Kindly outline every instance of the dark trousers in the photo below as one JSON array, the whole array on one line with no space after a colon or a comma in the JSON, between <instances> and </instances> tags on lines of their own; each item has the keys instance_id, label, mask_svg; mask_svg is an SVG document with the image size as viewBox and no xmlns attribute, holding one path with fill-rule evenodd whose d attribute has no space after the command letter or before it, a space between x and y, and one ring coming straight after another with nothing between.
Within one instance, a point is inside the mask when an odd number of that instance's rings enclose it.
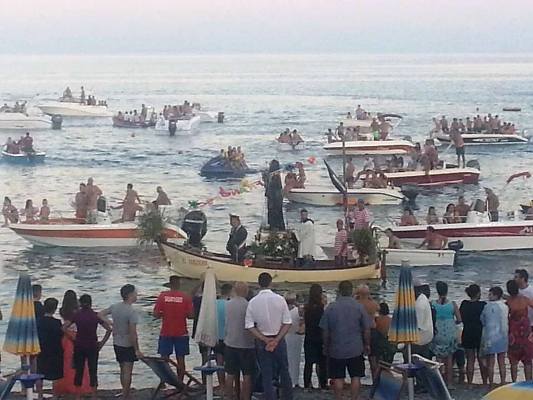
<instances>
[{"instance_id":1,"label":"dark trousers","mask_svg":"<svg viewBox=\"0 0 533 400\"><path fill-rule=\"evenodd\" d=\"M292 400L293 396L292 389L292 384L288 368L287 347L285 340L283 339L278 345L274 351L270 352L265 349L265 343L261 342L256 342L257 356L261 374L265 400L277 400L276 391L273 384L274 378L279 377L279 384L281 391L281 399L286 400Z\"/></svg>"},{"instance_id":2,"label":"dark trousers","mask_svg":"<svg viewBox=\"0 0 533 400\"><path fill-rule=\"evenodd\" d=\"M321 389L327 388L327 364L325 356L321 356L319 361L316 365L319 385ZM312 363L305 360L304 369L304 388L311 388L312 373L313 365L316 363Z\"/></svg>"},{"instance_id":3,"label":"dark trousers","mask_svg":"<svg viewBox=\"0 0 533 400\"><path fill-rule=\"evenodd\" d=\"M489 211L489 218L491 222L498 222L499 218L499 212L497 211Z\"/></svg>"},{"instance_id":4,"label":"dark trousers","mask_svg":"<svg viewBox=\"0 0 533 400\"><path fill-rule=\"evenodd\" d=\"M97 387L98 385L97 375L98 355L98 349L84 349L74 348L73 361L75 372L74 385L78 387L82 386L85 364L87 361L88 366L90 385L92 387Z\"/></svg>"}]
</instances>

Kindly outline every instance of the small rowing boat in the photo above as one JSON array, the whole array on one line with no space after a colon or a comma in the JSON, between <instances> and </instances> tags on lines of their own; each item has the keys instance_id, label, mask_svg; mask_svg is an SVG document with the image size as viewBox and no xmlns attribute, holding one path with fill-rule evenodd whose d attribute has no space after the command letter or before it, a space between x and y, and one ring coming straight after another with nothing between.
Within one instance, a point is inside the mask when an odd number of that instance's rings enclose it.
<instances>
[{"instance_id":1,"label":"small rowing boat","mask_svg":"<svg viewBox=\"0 0 533 400\"><path fill-rule=\"evenodd\" d=\"M343 205L343 194L334 188L308 187L303 189L297 188L291 189L287 195L287 199L292 202L312 205L317 206L336 206ZM394 205L399 204L406 198L398 189L387 187L389 188L362 188L346 189L346 198L349 205L356 204L358 199L362 199L366 204L375 205Z\"/></svg>"},{"instance_id":2,"label":"small rowing boat","mask_svg":"<svg viewBox=\"0 0 533 400\"><path fill-rule=\"evenodd\" d=\"M454 265L456 257L456 251L444 249L442 250L414 249L383 249L382 252L383 253L386 266L401 266L403 261L408 261L410 266L414 267L435 266L443 266L450 267Z\"/></svg>"},{"instance_id":3,"label":"small rowing boat","mask_svg":"<svg viewBox=\"0 0 533 400\"><path fill-rule=\"evenodd\" d=\"M30 164L43 163L47 154L43 152L35 152L27 153L23 152L16 154L6 152L4 147L1 152L2 160L9 163L14 164Z\"/></svg>"},{"instance_id":4,"label":"small rowing boat","mask_svg":"<svg viewBox=\"0 0 533 400\"><path fill-rule=\"evenodd\" d=\"M381 155L408 155L415 147L413 143L407 140L359 140L357 141L346 141L344 147L345 153L348 155L368 156ZM323 145L323 149L330 155L335 156L341 156L343 153L343 144L341 140L340 142L334 142Z\"/></svg>"},{"instance_id":5,"label":"small rowing boat","mask_svg":"<svg viewBox=\"0 0 533 400\"><path fill-rule=\"evenodd\" d=\"M162 243L162 248L166 258L172 270L181 277L195 279L201 279L208 268L212 268L218 280L223 281L241 281L256 283L260 273L267 272L272 275L274 282L283 283L302 283L335 282L346 280L360 280L379 279L381 272L380 267L375 264L360 266L336 267L333 260L316 260L314 266L309 268L304 267L294 268L291 263L280 260L265 260L261 263L256 261L249 266L233 263L228 255L204 252L172 243Z\"/></svg>"}]
</instances>

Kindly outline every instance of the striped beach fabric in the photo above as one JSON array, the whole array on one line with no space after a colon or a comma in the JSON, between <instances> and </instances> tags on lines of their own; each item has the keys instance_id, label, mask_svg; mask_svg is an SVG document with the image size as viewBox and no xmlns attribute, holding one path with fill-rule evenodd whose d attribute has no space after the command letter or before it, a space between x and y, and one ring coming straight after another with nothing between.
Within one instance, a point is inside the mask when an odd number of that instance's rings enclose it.
<instances>
[{"instance_id":1,"label":"striped beach fabric","mask_svg":"<svg viewBox=\"0 0 533 400\"><path fill-rule=\"evenodd\" d=\"M397 343L415 343L419 340L419 336L417 322L415 306L415 296L412 278L411 269L407 267L402 267L400 271L399 282L395 296L396 304L392 319L388 338L390 342Z\"/></svg>"}]
</instances>

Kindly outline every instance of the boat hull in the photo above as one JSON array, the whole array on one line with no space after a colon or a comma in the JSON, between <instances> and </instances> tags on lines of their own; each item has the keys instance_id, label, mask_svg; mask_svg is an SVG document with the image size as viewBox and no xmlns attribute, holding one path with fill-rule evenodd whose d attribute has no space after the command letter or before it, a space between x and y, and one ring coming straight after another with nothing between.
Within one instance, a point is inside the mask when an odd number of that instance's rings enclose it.
<instances>
[{"instance_id":1,"label":"boat hull","mask_svg":"<svg viewBox=\"0 0 533 400\"><path fill-rule=\"evenodd\" d=\"M428 186L433 186L459 184L477 184L479 180L480 171L474 168L446 168L442 169L430 170L428 174L424 171L409 171L390 173L385 174L387 180L395 186L409 185Z\"/></svg>"},{"instance_id":2,"label":"boat hull","mask_svg":"<svg viewBox=\"0 0 533 400\"><path fill-rule=\"evenodd\" d=\"M26 131L39 130L50 129L52 126L51 121L44 118L34 117L24 115L26 114L14 113L0 113L0 131Z\"/></svg>"},{"instance_id":3,"label":"boat hull","mask_svg":"<svg viewBox=\"0 0 533 400\"><path fill-rule=\"evenodd\" d=\"M3 161L12 164L30 164L43 163L47 154L41 152L30 154L22 153L24 154L12 154L2 151L1 154Z\"/></svg>"},{"instance_id":4,"label":"boat hull","mask_svg":"<svg viewBox=\"0 0 533 400\"><path fill-rule=\"evenodd\" d=\"M252 266L248 267L231 263L222 257L212 258L186 250L180 246L162 243L162 247L165 255L175 273L182 277L200 280L208 268L213 269L218 281L243 281L257 284L257 277L263 272L267 272L272 275L274 283L301 283L334 282L346 280L380 279L380 270L374 264L366 266L340 269L335 268L321 269L284 269L268 268Z\"/></svg>"},{"instance_id":5,"label":"boat hull","mask_svg":"<svg viewBox=\"0 0 533 400\"><path fill-rule=\"evenodd\" d=\"M533 249L533 221L527 221L494 222L487 222L479 224L466 223L456 224L438 224L432 225L438 233L446 237L450 240L461 240L464 246L462 251L489 251ZM425 237L426 233L427 225L419 225L415 226L393 226L391 228L396 236L403 241L414 244L420 244Z\"/></svg>"},{"instance_id":6,"label":"boat hull","mask_svg":"<svg viewBox=\"0 0 533 400\"><path fill-rule=\"evenodd\" d=\"M334 189L292 189L287 195L287 199L292 202L320 206L336 206L343 205L343 195L338 191ZM347 196L348 205L356 204L358 199L363 199L366 204L375 205L395 205L401 203L405 197L399 191L391 189L379 189L364 188L360 189L348 189Z\"/></svg>"},{"instance_id":7,"label":"boat hull","mask_svg":"<svg viewBox=\"0 0 533 400\"><path fill-rule=\"evenodd\" d=\"M130 223L106 224L85 224L81 223L61 224L60 223L54 224L15 224L8 226L11 230L35 246L44 247L74 247L81 248L104 247L135 247L139 245L139 231L136 223ZM164 233L168 237L181 237L178 230L171 228L167 228Z\"/></svg>"},{"instance_id":8,"label":"boat hull","mask_svg":"<svg viewBox=\"0 0 533 400\"><path fill-rule=\"evenodd\" d=\"M456 252L452 250L434 250L412 249L384 249L383 252L385 255L385 266L401 266L403 260L408 261L410 266L414 267L435 266L445 266L449 267L454 265Z\"/></svg>"},{"instance_id":9,"label":"boat hull","mask_svg":"<svg viewBox=\"0 0 533 400\"><path fill-rule=\"evenodd\" d=\"M345 142L345 153L348 155L358 155L362 156L371 155L408 155L414 148L414 144L405 140L388 140L384 141L349 141ZM324 150L330 155L339 156L343 154L343 147L342 142L332 142L334 143L329 143L323 146Z\"/></svg>"},{"instance_id":10,"label":"boat hull","mask_svg":"<svg viewBox=\"0 0 533 400\"><path fill-rule=\"evenodd\" d=\"M276 141L277 143L277 147L278 151L290 152L291 151L298 151L305 150L305 143L303 142L297 143L299 144L292 145L288 143L281 143Z\"/></svg>"},{"instance_id":11,"label":"boat hull","mask_svg":"<svg viewBox=\"0 0 533 400\"><path fill-rule=\"evenodd\" d=\"M106 106L91 106L75 103L59 102L57 103L44 104L36 106L45 114L50 116L59 115L63 117L78 118L107 118L113 116L108 110Z\"/></svg>"},{"instance_id":12,"label":"boat hull","mask_svg":"<svg viewBox=\"0 0 533 400\"><path fill-rule=\"evenodd\" d=\"M195 116L189 119L176 120L176 132L189 132L197 128L200 124L201 120L200 116ZM165 120L163 124L160 120L157 122L154 128L156 131L160 131L169 132L169 121Z\"/></svg>"},{"instance_id":13,"label":"boat hull","mask_svg":"<svg viewBox=\"0 0 533 400\"><path fill-rule=\"evenodd\" d=\"M522 136L516 135L502 134L498 134L471 133L462 135L464 143L468 146L485 145L499 145L526 144L528 143L528 139ZM441 133L434 135L439 141L446 144L450 144L451 140L449 135Z\"/></svg>"}]
</instances>

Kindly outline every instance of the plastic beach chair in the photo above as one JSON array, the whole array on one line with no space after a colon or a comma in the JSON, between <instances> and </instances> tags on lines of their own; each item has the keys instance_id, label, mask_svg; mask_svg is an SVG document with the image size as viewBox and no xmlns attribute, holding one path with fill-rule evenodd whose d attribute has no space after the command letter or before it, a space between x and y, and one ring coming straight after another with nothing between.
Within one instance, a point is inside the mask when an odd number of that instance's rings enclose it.
<instances>
[{"instance_id":1,"label":"plastic beach chair","mask_svg":"<svg viewBox=\"0 0 533 400\"><path fill-rule=\"evenodd\" d=\"M380 400L399 400L405 384L406 379L403 373L399 371L397 371L388 364L380 362L379 365L379 369L377 377L371 393L371 399ZM396 377L393 373L393 371L398 373L401 377Z\"/></svg>"},{"instance_id":2,"label":"plastic beach chair","mask_svg":"<svg viewBox=\"0 0 533 400\"><path fill-rule=\"evenodd\" d=\"M0 400L8 399L9 396L17 380L17 378L20 374L21 372L20 371L16 373L11 375L5 380L0 380Z\"/></svg>"},{"instance_id":3,"label":"plastic beach chair","mask_svg":"<svg viewBox=\"0 0 533 400\"><path fill-rule=\"evenodd\" d=\"M143 357L142 360L156 374L160 380L159 384L152 395L151 399L156 399L158 395L165 386L168 385L174 388L174 390L164 395L163 398L175 397L189 397L196 391L194 385L202 386L201 382L199 381L186 371L185 374L186 382L181 382L176 372L177 364L174 360L158 357Z\"/></svg>"},{"instance_id":4,"label":"plastic beach chair","mask_svg":"<svg viewBox=\"0 0 533 400\"><path fill-rule=\"evenodd\" d=\"M412 357L413 362L422 366L423 367L416 371L416 381L427 389L430 396L436 400L453 400L444 381L439 369L443 364L425 358L417 354L413 354Z\"/></svg>"}]
</instances>

